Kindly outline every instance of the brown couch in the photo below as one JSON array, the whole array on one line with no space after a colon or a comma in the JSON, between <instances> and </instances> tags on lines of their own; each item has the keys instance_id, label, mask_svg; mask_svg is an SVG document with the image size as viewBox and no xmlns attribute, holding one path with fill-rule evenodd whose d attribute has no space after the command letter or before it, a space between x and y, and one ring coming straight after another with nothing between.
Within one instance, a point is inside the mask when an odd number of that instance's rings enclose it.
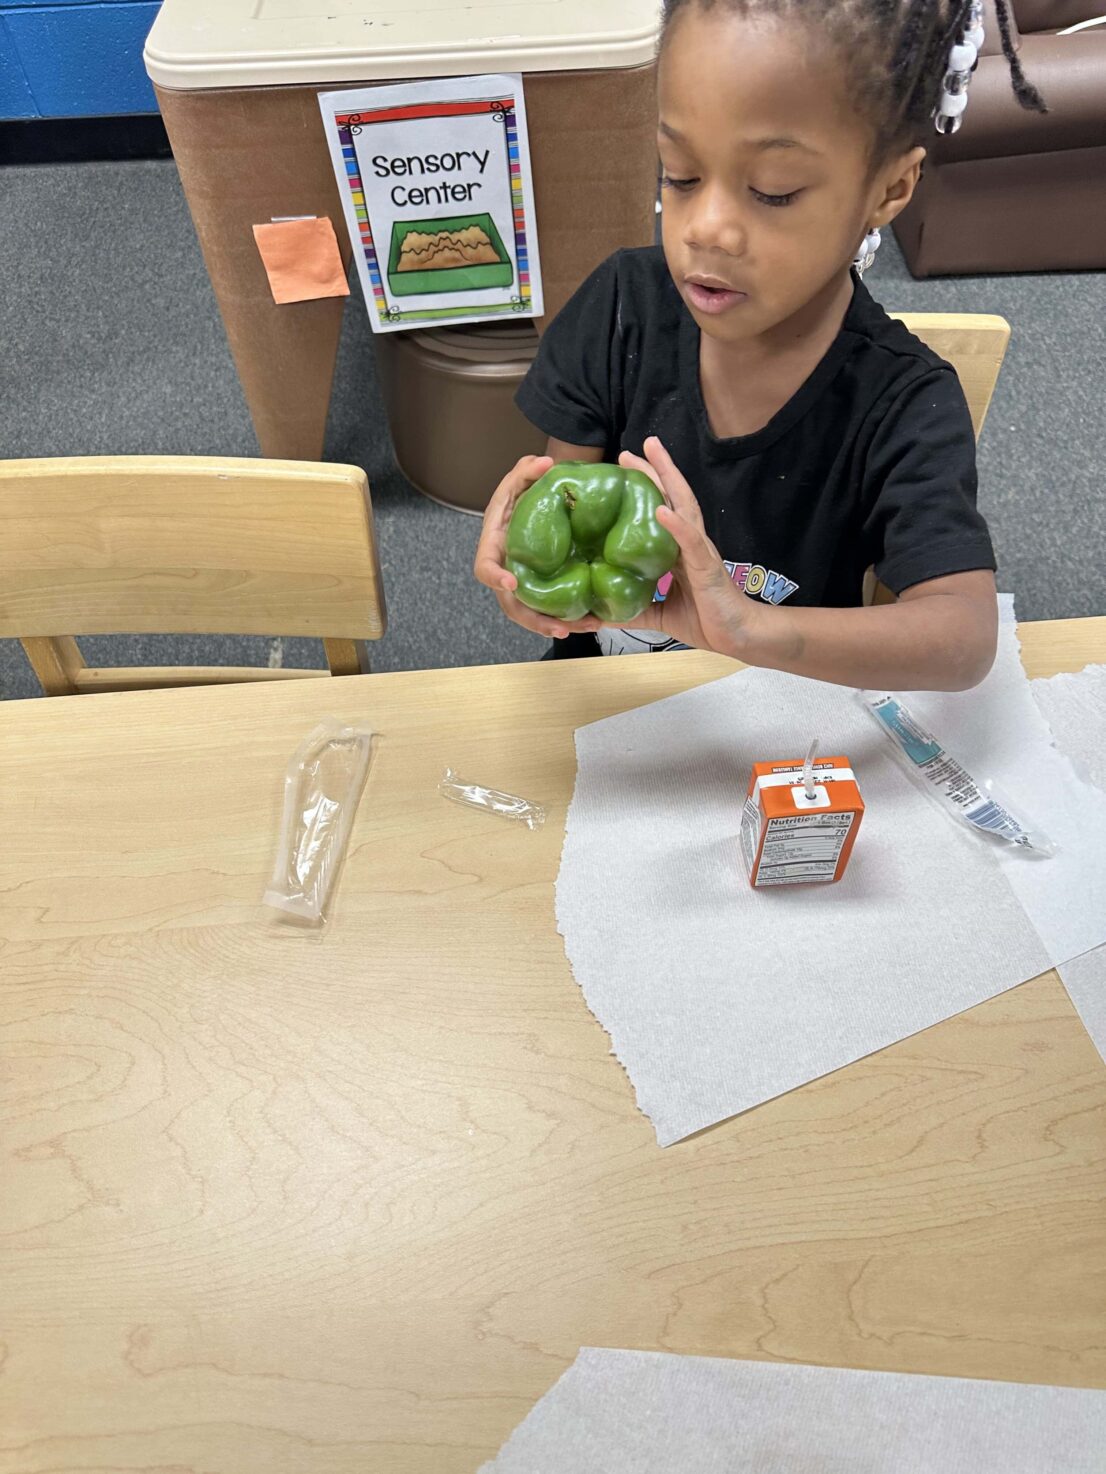
<instances>
[{"instance_id":1,"label":"brown couch","mask_svg":"<svg viewBox=\"0 0 1106 1474\"><path fill-rule=\"evenodd\" d=\"M1014 98L992 6L987 0L986 42L970 86L968 106L959 132L945 137L933 133L922 179L911 203L894 224L896 236L913 276L1106 268L1106 24L1064 36L1057 31L1106 12L1106 0L1013 0L1015 45L1026 77L1038 87L1049 108L1047 115L1022 109Z\"/></svg>"}]
</instances>

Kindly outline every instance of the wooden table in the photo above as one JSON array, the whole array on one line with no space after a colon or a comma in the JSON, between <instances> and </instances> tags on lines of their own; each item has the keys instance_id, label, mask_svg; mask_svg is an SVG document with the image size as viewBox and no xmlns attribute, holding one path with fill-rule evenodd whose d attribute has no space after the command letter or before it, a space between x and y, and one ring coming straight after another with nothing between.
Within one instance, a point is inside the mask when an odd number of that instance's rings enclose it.
<instances>
[{"instance_id":1,"label":"wooden table","mask_svg":"<svg viewBox=\"0 0 1106 1474\"><path fill-rule=\"evenodd\" d=\"M3 1190L0 1194L0 1474L148 1470L220 1474L472 1474L586 1343L1104 1387L1106 1072L1052 972L867 1060L662 1152L571 977L554 924L552 891L574 771L575 726L727 673L723 659L690 653L636 660L546 664L0 704L0 967L3 979ZM328 711L371 724L381 735L331 929L320 939L284 930L258 905L274 848L283 765L306 730ZM550 821L537 833L443 802L435 787L443 767L548 802ZM1106 658L1106 618L1022 628L1026 668L1038 675Z\"/></svg>"}]
</instances>

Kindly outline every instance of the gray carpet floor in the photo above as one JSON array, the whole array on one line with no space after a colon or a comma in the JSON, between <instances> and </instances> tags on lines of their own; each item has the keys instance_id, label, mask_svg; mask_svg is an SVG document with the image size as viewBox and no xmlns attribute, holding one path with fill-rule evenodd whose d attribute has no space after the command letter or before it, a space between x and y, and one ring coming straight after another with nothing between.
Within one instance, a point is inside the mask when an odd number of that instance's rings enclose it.
<instances>
[{"instance_id":1,"label":"gray carpet floor","mask_svg":"<svg viewBox=\"0 0 1106 1474\"><path fill-rule=\"evenodd\" d=\"M257 454L257 448L173 162L127 162L0 169L0 458L112 453ZM911 280L892 239L887 241L866 281L889 310L1000 312L1013 324L1013 338L980 445L980 502L997 541L1001 586L1015 593L1021 617L1035 619L1106 613L1106 528L1101 495L1106 416L1102 387L1106 352L1106 273ZM364 466L372 488L390 622L389 632L373 650L374 670L495 663L536 658L544 644L502 618L492 597L470 578L479 519L440 507L415 492L396 469L375 381L372 338L357 290L347 307L326 447L326 458ZM87 660L102 664L180 663L322 665L320 645L274 639L114 638L81 640ZM39 694L18 644L0 640L0 695L11 698Z\"/></svg>"}]
</instances>

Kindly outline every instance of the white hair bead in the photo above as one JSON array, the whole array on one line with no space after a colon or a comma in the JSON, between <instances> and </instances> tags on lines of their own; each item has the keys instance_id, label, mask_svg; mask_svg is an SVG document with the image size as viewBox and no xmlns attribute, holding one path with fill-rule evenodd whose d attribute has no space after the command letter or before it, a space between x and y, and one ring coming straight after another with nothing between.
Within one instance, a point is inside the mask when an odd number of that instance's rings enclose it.
<instances>
[{"instance_id":1,"label":"white hair bead","mask_svg":"<svg viewBox=\"0 0 1106 1474\"><path fill-rule=\"evenodd\" d=\"M971 0L968 16L968 26L963 36L951 45L946 65L940 99L934 111L935 129L942 135L954 134L959 128L967 103L968 88L979 53L984 43L983 10L982 0Z\"/></svg>"}]
</instances>

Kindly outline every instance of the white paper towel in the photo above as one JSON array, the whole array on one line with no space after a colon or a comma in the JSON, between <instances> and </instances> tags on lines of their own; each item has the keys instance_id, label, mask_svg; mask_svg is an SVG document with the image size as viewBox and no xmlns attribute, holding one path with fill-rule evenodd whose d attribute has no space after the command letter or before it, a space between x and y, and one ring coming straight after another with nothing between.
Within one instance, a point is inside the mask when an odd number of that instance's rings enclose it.
<instances>
[{"instance_id":1,"label":"white paper towel","mask_svg":"<svg viewBox=\"0 0 1106 1474\"><path fill-rule=\"evenodd\" d=\"M735 1474L1061 1474L1102 1474L1106 1444L1106 1393L1093 1390L694 1357L662 1353L582 1348L573 1364L478 1474Z\"/></svg>"},{"instance_id":2,"label":"white paper towel","mask_svg":"<svg viewBox=\"0 0 1106 1474\"><path fill-rule=\"evenodd\" d=\"M1100 947L1064 964L1059 973L1074 1007L1102 1058L1106 1062L1106 947Z\"/></svg>"},{"instance_id":3,"label":"white paper towel","mask_svg":"<svg viewBox=\"0 0 1106 1474\"><path fill-rule=\"evenodd\" d=\"M1030 683L1033 697L1052 732L1056 745L1071 759L1081 777L1106 790L1106 665L1091 665L1076 673L1064 672L1048 678L1038 678Z\"/></svg>"},{"instance_id":4,"label":"white paper towel","mask_svg":"<svg viewBox=\"0 0 1106 1474\"><path fill-rule=\"evenodd\" d=\"M1106 790L1106 665L1094 665L1076 673L1063 673L1031 682L1032 695L1051 728L1056 745L1071 759L1079 775ZM1076 1009L1099 1053L1106 1061L1106 947L1100 947L1062 965L1060 975Z\"/></svg>"},{"instance_id":5,"label":"white paper towel","mask_svg":"<svg viewBox=\"0 0 1106 1474\"><path fill-rule=\"evenodd\" d=\"M1072 763L1066 741L1053 746L1053 726L1046 720L1023 671L1015 625L1005 622L1000 626L998 656L988 680L973 691L958 693L912 693L906 698L909 708L979 780L988 775L1060 846L1057 856L1038 864L1009 846L993 848L996 857L1046 945L1054 966L1106 942L1106 793L1092 786Z\"/></svg>"},{"instance_id":6,"label":"white paper towel","mask_svg":"<svg viewBox=\"0 0 1106 1474\"><path fill-rule=\"evenodd\" d=\"M984 686L961 697L909 697L909 704L950 749L1018 798L1032 777L1030 812L1065 848L1063 857L1041 861L1002 852L950 818L898 771L879 731L850 691L773 672L753 669L577 731L578 773L557 886L557 917L570 963L589 1006L604 1025L663 1146L954 1015L1106 940L1106 797L1080 782L1052 742L1022 673L1013 626L1003 624L999 660ZM843 752L853 761L867 809L847 874L836 886L799 886L753 892L742 868L736 839L748 775L754 760L797 759L816 733L824 753Z\"/></svg>"},{"instance_id":7,"label":"white paper towel","mask_svg":"<svg viewBox=\"0 0 1106 1474\"><path fill-rule=\"evenodd\" d=\"M577 731L578 772L557 887L557 915L570 963L590 1007L605 1028L663 1145L814 1079L983 1000L1048 968L1049 956L996 863L977 836L951 820L896 769L877 726L850 694L817 682L752 670ZM838 885L751 890L736 842L748 775L755 760L795 759L819 732L825 749L846 754L857 773L867 808L848 871Z\"/></svg>"}]
</instances>

